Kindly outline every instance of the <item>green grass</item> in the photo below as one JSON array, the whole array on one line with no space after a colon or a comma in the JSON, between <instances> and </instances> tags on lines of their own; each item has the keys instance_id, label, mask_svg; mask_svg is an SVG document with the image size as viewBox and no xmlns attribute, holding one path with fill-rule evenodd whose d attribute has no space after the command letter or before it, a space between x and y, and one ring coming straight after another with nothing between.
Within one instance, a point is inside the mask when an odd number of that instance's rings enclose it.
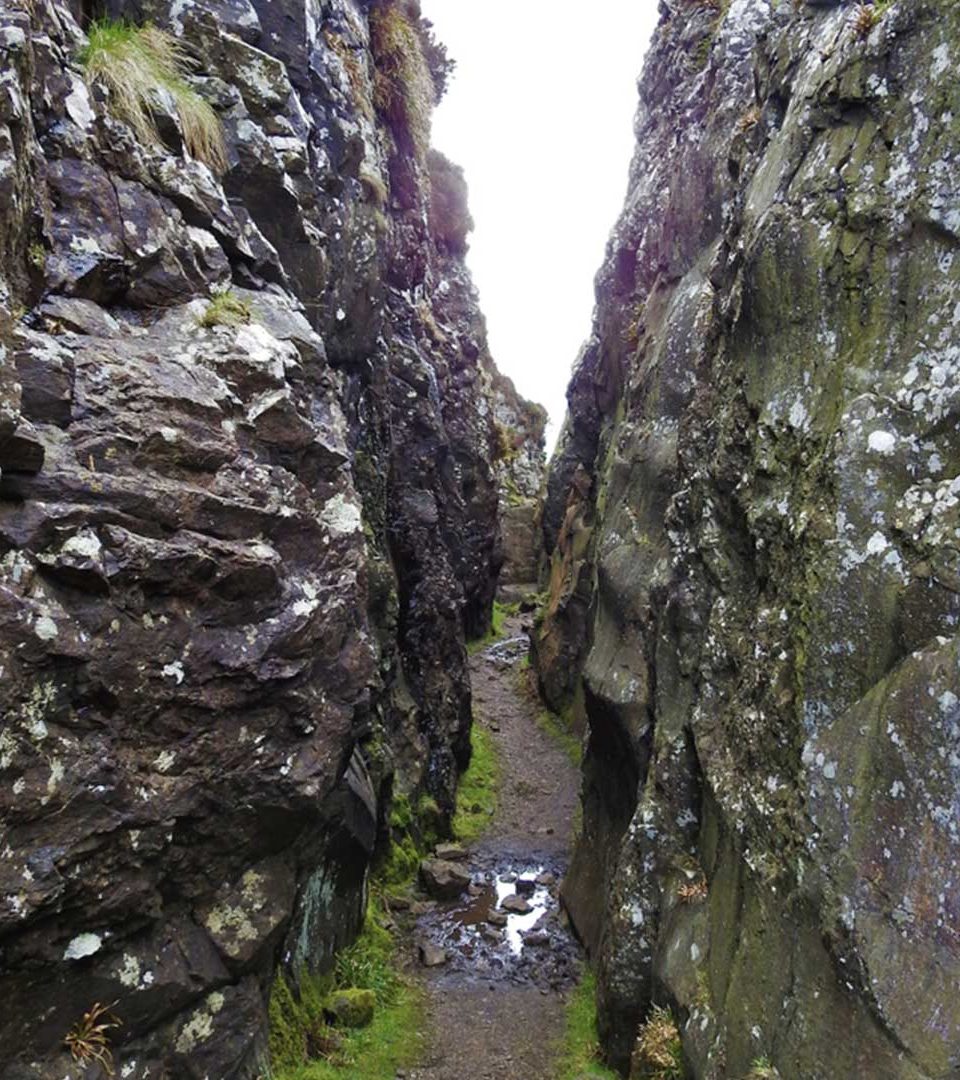
<instances>
[{"instance_id":1,"label":"green grass","mask_svg":"<svg viewBox=\"0 0 960 1080\"><path fill-rule=\"evenodd\" d=\"M469 767L460 779L457 797L457 809L452 822L453 833L458 839L468 842L477 838L486 830L496 809L500 769L493 738L489 731L474 723L471 732L472 757Z\"/></svg>"},{"instance_id":2,"label":"green grass","mask_svg":"<svg viewBox=\"0 0 960 1080\"><path fill-rule=\"evenodd\" d=\"M581 738L570 729L563 718L548 710L542 710L537 717L537 726L545 733L556 741L573 764L579 768L583 757L583 746Z\"/></svg>"},{"instance_id":3,"label":"green grass","mask_svg":"<svg viewBox=\"0 0 960 1080\"><path fill-rule=\"evenodd\" d=\"M273 1080L394 1080L397 1070L413 1066L422 1056L424 1048L424 1020L422 994L412 986L405 986L396 1003L377 1012L370 1027L349 1033L329 1060L317 1060L282 1073L273 1073Z\"/></svg>"},{"instance_id":4,"label":"green grass","mask_svg":"<svg viewBox=\"0 0 960 1080\"><path fill-rule=\"evenodd\" d=\"M490 629L486 635L468 643L468 653L472 655L500 640L505 635L505 625L507 618L519 613L519 603L504 605L495 600L492 610Z\"/></svg>"},{"instance_id":5,"label":"green grass","mask_svg":"<svg viewBox=\"0 0 960 1080\"><path fill-rule=\"evenodd\" d=\"M595 998L596 984L594 974L586 969L583 978L571 996L566 1008L566 1030L559 1060L557 1064L557 1080L618 1080L617 1074L604 1067L599 1061L599 1046L597 1034Z\"/></svg>"},{"instance_id":6,"label":"green grass","mask_svg":"<svg viewBox=\"0 0 960 1080\"><path fill-rule=\"evenodd\" d=\"M159 94L165 91L172 98L179 118L185 149L193 157L205 163L216 172L223 172L226 166L226 154L222 126L216 113L185 80L194 64L174 36L151 25L138 26L124 20L101 19L94 22L88 32L88 43L79 56L87 84L100 86L107 92L108 106L116 118L128 124L142 144L153 145L161 143L155 117Z\"/></svg>"},{"instance_id":7,"label":"green grass","mask_svg":"<svg viewBox=\"0 0 960 1080\"><path fill-rule=\"evenodd\" d=\"M423 1004L421 992L398 973L395 936L379 922L379 904L371 902L363 930L356 942L338 955L333 976L317 979L302 975L299 1000L280 974L276 979L270 1001L270 1022L271 1080L393 1080L398 1069L414 1064L423 1051ZM334 988L352 988L372 990L378 1000L373 1022L364 1029L335 1031L324 1022L323 1001Z\"/></svg>"},{"instance_id":8,"label":"green grass","mask_svg":"<svg viewBox=\"0 0 960 1080\"><path fill-rule=\"evenodd\" d=\"M198 325L205 328L211 328L217 326L233 326L250 323L252 316L252 310L250 304L239 298L230 288L214 293L204 313L197 320Z\"/></svg>"}]
</instances>

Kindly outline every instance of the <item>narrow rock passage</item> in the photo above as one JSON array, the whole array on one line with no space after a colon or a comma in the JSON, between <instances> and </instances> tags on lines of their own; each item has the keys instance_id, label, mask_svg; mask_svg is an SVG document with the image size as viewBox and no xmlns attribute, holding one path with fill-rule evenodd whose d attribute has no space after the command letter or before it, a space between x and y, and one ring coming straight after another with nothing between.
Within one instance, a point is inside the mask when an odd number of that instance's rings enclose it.
<instances>
[{"instance_id":1,"label":"narrow rock passage","mask_svg":"<svg viewBox=\"0 0 960 1080\"><path fill-rule=\"evenodd\" d=\"M407 1074L415 1080L496 1080L522 1075L527 1080L555 1080L555 1052L563 1033L565 996L579 976L579 953L559 909L556 890L567 863L579 783L576 769L556 743L536 726L537 702L520 685L520 664L527 651L519 616L506 621L504 639L471 658L475 721L491 733L499 757L501 778L497 810L486 833L470 846L468 863L475 885L459 902L423 912L412 929L411 953L426 940L447 949L448 964L423 973L428 1003L428 1051L423 1065ZM486 920L491 911L498 921L495 889L501 897L522 891L535 912L516 921L524 925L522 932L490 925Z\"/></svg>"}]
</instances>

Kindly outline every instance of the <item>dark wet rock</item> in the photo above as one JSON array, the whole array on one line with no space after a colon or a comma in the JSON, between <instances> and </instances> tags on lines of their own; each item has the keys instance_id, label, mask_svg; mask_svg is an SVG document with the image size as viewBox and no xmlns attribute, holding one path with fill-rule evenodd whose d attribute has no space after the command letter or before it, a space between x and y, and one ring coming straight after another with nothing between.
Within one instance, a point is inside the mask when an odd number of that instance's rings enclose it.
<instances>
[{"instance_id":1,"label":"dark wet rock","mask_svg":"<svg viewBox=\"0 0 960 1080\"><path fill-rule=\"evenodd\" d=\"M551 587L534 650L543 696L589 726L583 770L584 826L562 896L597 965L600 1036L613 1065L626 1071L639 1023L655 1000L677 1010L690 1076L745 1076L762 1056L784 1076L819 1078L866 1075L912 1080L950 1074L960 1053L960 1015L946 986L960 974L957 950L945 938L957 907L956 745L958 593L951 552L956 547L958 276L955 165L960 149L958 85L952 69L960 40L960 11L927 3L874 6L875 28L854 29L852 4L739 1L723 6L666 4L644 72L629 196L598 278L596 319L567 391L570 409L548 479L542 526Z\"/></svg>"},{"instance_id":2,"label":"dark wet rock","mask_svg":"<svg viewBox=\"0 0 960 1080\"><path fill-rule=\"evenodd\" d=\"M470 872L462 866L442 859L427 859L420 864L420 879L426 891L434 898L440 900L455 899L467 890L472 881Z\"/></svg>"},{"instance_id":3,"label":"dark wet rock","mask_svg":"<svg viewBox=\"0 0 960 1080\"><path fill-rule=\"evenodd\" d=\"M500 486L504 563L500 578L501 588L535 582L539 576L540 548L537 537L545 466L545 429L547 417L542 407L528 402L519 396L511 380L499 375L494 382L494 415L498 441L496 449L496 465Z\"/></svg>"}]
</instances>

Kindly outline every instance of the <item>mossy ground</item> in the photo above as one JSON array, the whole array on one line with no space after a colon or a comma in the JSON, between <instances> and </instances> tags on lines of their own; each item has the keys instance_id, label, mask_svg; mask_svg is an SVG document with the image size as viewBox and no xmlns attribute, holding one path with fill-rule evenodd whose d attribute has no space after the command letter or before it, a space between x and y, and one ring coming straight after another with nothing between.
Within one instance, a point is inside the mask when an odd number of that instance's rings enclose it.
<instances>
[{"instance_id":1,"label":"mossy ground","mask_svg":"<svg viewBox=\"0 0 960 1080\"><path fill-rule=\"evenodd\" d=\"M474 722L471 733L472 752L470 765L461 778L458 789L457 806L452 825L454 836L463 841L470 841L477 838L487 829L496 810L500 769L493 738L486 729Z\"/></svg>"},{"instance_id":2,"label":"mossy ground","mask_svg":"<svg viewBox=\"0 0 960 1080\"><path fill-rule=\"evenodd\" d=\"M556 1068L557 1080L618 1080L616 1075L600 1063L595 1004L596 983L593 971L585 970L583 979L568 1001L566 1012L566 1031Z\"/></svg>"},{"instance_id":3,"label":"mossy ground","mask_svg":"<svg viewBox=\"0 0 960 1080\"><path fill-rule=\"evenodd\" d=\"M372 902L364 928L356 942L338 956L334 973L321 979L302 974L299 995L295 994L281 974L276 978L270 1004L270 1080L393 1080L397 1070L414 1063L423 1051L422 992L398 972L394 935L381 923L380 905ZM378 1002L371 1025L355 1030L333 1029L325 1021L324 1002L336 987L372 990Z\"/></svg>"},{"instance_id":4,"label":"mossy ground","mask_svg":"<svg viewBox=\"0 0 960 1080\"><path fill-rule=\"evenodd\" d=\"M414 804L406 795L394 798L390 818L391 844L383 860L376 868L377 883L389 890L395 890L408 884L415 878L421 860L441 838L440 829L441 812L435 801L427 796L423 796Z\"/></svg>"},{"instance_id":5,"label":"mossy ground","mask_svg":"<svg viewBox=\"0 0 960 1080\"><path fill-rule=\"evenodd\" d=\"M537 716L537 726L557 742L572 763L578 767L582 764L583 753L583 746L581 738L573 731L567 719L548 710L542 710Z\"/></svg>"},{"instance_id":6,"label":"mossy ground","mask_svg":"<svg viewBox=\"0 0 960 1080\"><path fill-rule=\"evenodd\" d=\"M405 986L400 998L394 1005L378 1010L371 1026L348 1034L334 1056L328 1060L317 1060L288 1071L273 1074L273 1080L394 1080L398 1070L413 1065L422 1055L424 1043L423 1028L423 1005L420 991L411 986Z\"/></svg>"}]
</instances>

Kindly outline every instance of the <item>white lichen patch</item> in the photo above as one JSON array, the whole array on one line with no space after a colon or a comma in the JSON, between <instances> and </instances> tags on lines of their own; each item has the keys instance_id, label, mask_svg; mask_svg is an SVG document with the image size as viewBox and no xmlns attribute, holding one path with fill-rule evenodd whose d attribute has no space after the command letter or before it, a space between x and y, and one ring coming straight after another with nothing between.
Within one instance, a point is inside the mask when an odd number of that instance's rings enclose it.
<instances>
[{"instance_id":1,"label":"white lichen patch","mask_svg":"<svg viewBox=\"0 0 960 1080\"><path fill-rule=\"evenodd\" d=\"M33 627L35 635L43 641L51 641L58 637L59 630L54 620L49 615L41 615L36 620Z\"/></svg>"},{"instance_id":2,"label":"white lichen patch","mask_svg":"<svg viewBox=\"0 0 960 1080\"><path fill-rule=\"evenodd\" d=\"M335 496L325 504L319 517L320 523L336 536L345 536L357 533L362 531L362 517L359 505L341 493Z\"/></svg>"},{"instance_id":3,"label":"white lichen patch","mask_svg":"<svg viewBox=\"0 0 960 1080\"><path fill-rule=\"evenodd\" d=\"M183 664L180 660L165 665L162 669L162 675L166 678L172 678L176 680L177 686L183 683L185 676Z\"/></svg>"},{"instance_id":4,"label":"white lichen patch","mask_svg":"<svg viewBox=\"0 0 960 1080\"><path fill-rule=\"evenodd\" d=\"M140 982L141 972L141 965L139 960L136 956L129 954L124 954L118 971L117 976L121 984L129 988L136 988Z\"/></svg>"},{"instance_id":5,"label":"white lichen patch","mask_svg":"<svg viewBox=\"0 0 960 1080\"><path fill-rule=\"evenodd\" d=\"M156 770L161 773L165 773L169 771L176 762L176 754L172 751L168 750L164 750L153 760L153 765Z\"/></svg>"},{"instance_id":6,"label":"white lichen patch","mask_svg":"<svg viewBox=\"0 0 960 1080\"><path fill-rule=\"evenodd\" d=\"M886 456L891 454L896 450L897 439L896 435L890 432L883 430L876 430L871 433L868 439L868 446L871 451Z\"/></svg>"},{"instance_id":7,"label":"white lichen patch","mask_svg":"<svg viewBox=\"0 0 960 1080\"><path fill-rule=\"evenodd\" d=\"M241 906L221 905L212 909L204 921L206 928L221 941L222 946L230 956L239 956L243 943L256 941L259 935L248 914Z\"/></svg>"},{"instance_id":8,"label":"white lichen patch","mask_svg":"<svg viewBox=\"0 0 960 1080\"><path fill-rule=\"evenodd\" d=\"M214 1018L223 1008L225 1001L223 994L215 991L206 998L203 1006L197 1009L178 1034L175 1046L176 1051L181 1054L189 1053L212 1035Z\"/></svg>"},{"instance_id":9,"label":"white lichen patch","mask_svg":"<svg viewBox=\"0 0 960 1080\"><path fill-rule=\"evenodd\" d=\"M63 960L78 960L93 955L100 950L103 944L103 939L99 934L91 933L82 933L70 941L63 955Z\"/></svg>"}]
</instances>

